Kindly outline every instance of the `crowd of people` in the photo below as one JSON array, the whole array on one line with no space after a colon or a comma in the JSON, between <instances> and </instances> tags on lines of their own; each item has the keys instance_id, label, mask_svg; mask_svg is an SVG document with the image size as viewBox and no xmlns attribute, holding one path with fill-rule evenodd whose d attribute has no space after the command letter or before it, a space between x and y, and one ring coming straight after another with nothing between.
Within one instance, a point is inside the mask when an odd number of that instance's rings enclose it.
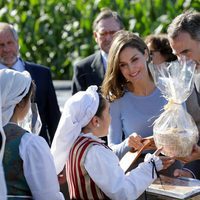
<instances>
[{"instance_id":1,"label":"crowd of people","mask_svg":"<svg viewBox=\"0 0 200 200\"><path fill-rule=\"evenodd\" d=\"M167 102L155 84L152 75L151 66L173 61L185 57L192 60L196 63L196 69L194 90L184 105L188 112L193 118L200 131L200 13L195 11L187 11L177 16L168 27L166 34L150 35L144 39L129 31L125 30L122 20L117 13L109 9L104 9L97 16L93 24L93 34L100 50L75 64L72 82L72 95L66 102L61 116L49 68L25 61L20 57L17 32L11 24L0 22L0 153L0 200L11 199L15 200L22 199L50 200L76 199L146 199L145 189L161 174L174 177L182 176L200 179L200 146L195 144L190 155L182 158L166 157L160 156L162 148L157 149L154 143L141 154L136 163L134 163L126 174L119 165L119 161L127 152L140 150L144 145L144 138L152 136L153 132L152 125ZM65 190L61 192L60 186L64 183ZM27 122L25 127L23 121Z\"/></svg>"}]
</instances>

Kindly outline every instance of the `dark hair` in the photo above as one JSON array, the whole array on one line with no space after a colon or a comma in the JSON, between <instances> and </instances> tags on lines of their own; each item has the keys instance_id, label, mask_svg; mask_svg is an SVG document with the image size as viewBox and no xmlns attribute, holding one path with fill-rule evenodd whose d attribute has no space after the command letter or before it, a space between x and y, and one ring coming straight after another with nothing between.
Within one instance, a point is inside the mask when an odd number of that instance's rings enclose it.
<instances>
[{"instance_id":1,"label":"dark hair","mask_svg":"<svg viewBox=\"0 0 200 200\"><path fill-rule=\"evenodd\" d=\"M15 110L17 106L18 105L22 104L26 105L29 99L31 98L31 102L34 102L35 95L36 87L35 83L32 81L29 89L27 94L23 97L19 103L15 105ZM22 95L24 91L20 94L21 95Z\"/></svg>"},{"instance_id":2,"label":"dark hair","mask_svg":"<svg viewBox=\"0 0 200 200\"><path fill-rule=\"evenodd\" d=\"M106 106L106 100L101 93L97 93L99 94L99 105L96 113L95 116L101 117L104 110L105 110Z\"/></svg>"},{"instance_id":3,"label":"dark hair","mask_svg":"<svg viewBox=\"0 0 200 200\"><path fill-rule=\"evenodd\" d=\"M147 45L150 44L150 46L154 49L152 50L160 52L160 54L164 57L166 62L176 61L175 60L177 59L176 54L175 56L172 52L172 49L170 45L169 41L166 34L161 34L157 35L150 35L146 37L145 41Z\"/></svg>"},{"instance_id":4,"label":"dark hair","mask_svg":"<svg viewBox=\"0 0 200 200\"><path fill-rule=\"evenodd\" d=\"M36 89L36 85L35 85L34 81L32 81L28 92L23 98L21 101L25 101L25 102L30 98L31 98L31 102L34 102Z\"/></svg>"},{"instance_id":5,"label":"dark hair","mask_svg":"<svg viewBox=\"0 0 200 200\"><path fill-rule=\"evenodd\" d=\"M184 13L177 16L172 22L169 26L167 32L168 32L168 36L173 39L177 37L178 36L180 32L184 32L188 33L191 37L192 39L200 41L200 13L192 10L189 10Z\"/></svg>"},{"instance_id":6,"label":"dark hair","mask_svg":"<svg viewBox=\"0 0 200 200\"><path fill-rule=\"evenodd\" d=\"M114 18L119 25L120 29L123 29L124 27L121 17L119 16L117 12L113 11L108 8L103 8L99 14L98 14L93 23L93 30L95 31L97 30L97 26L100 20L101 21L102 19L113 18Z\"/></svg>"}]
</instances>

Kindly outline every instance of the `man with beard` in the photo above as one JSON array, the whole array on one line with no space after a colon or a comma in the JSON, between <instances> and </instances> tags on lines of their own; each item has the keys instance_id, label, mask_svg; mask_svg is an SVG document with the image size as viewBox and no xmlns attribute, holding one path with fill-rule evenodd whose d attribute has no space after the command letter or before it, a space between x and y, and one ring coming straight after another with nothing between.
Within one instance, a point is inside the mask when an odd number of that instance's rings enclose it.
<instances>
[{"instance_id":1,"label":"man with beard","mask_svg":"<svg viewBox=\"0 0 200 200\"><path fill-rule=\"evenodd\" d=\"M10 68L21 72L25 70L29 72L36 85L36 96L34 100L37 104L42 124L41 131L40 129L40 134L46 141L50 146L52 141L60 118L60 111L58 105L56 96L49 68L43 66L38 64L28 62L23 60L19 55L19 50L18 35L16 31L12 25L4 22L0 22L0 69ZM36 111L36 109L33 110Z\"/></svg>"}]
</instances>

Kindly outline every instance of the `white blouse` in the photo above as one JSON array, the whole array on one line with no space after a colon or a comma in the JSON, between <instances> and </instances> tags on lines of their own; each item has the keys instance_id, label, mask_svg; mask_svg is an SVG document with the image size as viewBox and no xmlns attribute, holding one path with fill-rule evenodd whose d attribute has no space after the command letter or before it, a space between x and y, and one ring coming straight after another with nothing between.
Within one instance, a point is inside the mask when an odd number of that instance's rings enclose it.
<instances>
[{"instance_id":1,"label":"white blouse","mask_svg":"<svg viewBox=\"0 0 200 200\"><path fill-rule=\"evenodd\" d=\"M6 187L4 173L1 159L0 162L0 199L2 200L6 200L7 199L6 195L7 195Z\"/></svg>"},{"instance_id":2,"label":"white blouse","mask_svg":"<svg viewBox=\"0 0 200 200\"><path fill-rule=\"evenodd\" d=\"M65 200L61 192L60 194L60 190L55 168L52 155L51 155L49 146L48 145L45 140L41 137L30 133L26 133L22 136L20 144L19 149L20 156L23 161L23 168L25 177L31 191L33 198L33 199L38 200Z\"/></svg>"},{"instance_id":3,"label":"white blouse","mask_svg":"<svg viewBox=\"0 0 200 200\"><path fill-rule=\"evenodd\" d=\"M125 175L124 172L120 166L118 157L110 150L102 146L98 145L94 145L88 150L84 166L90 176L93 180L98 186L109 198L117 200L137 199L145 190L155 179L156 175L152 179L152 164L148 162L143 162L136 168ZM84 134L85 137L89 137L95 139L93 140L103 141L90 133L87 134ZM159 159L155 159L155 161L157 168L162 169L162 163Z\"/></svg>"}]
</instances>

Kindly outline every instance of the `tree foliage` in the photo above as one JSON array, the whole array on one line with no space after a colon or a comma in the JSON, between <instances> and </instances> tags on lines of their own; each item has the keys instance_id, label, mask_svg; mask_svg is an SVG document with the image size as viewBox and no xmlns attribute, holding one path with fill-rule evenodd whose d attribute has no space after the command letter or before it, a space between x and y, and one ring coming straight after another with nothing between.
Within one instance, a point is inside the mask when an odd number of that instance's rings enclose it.
<instances>
[{"instance_id":1,"label":"tree foliage","mask_svg":"<svg viewBox=\"0 0 200 200\"><path fill-rule=\"evenodd\" d=\"M111 0L29 0L1 0L0 5L0 20L5 22L12 23L18 31L19 36L20 50L22 58L31 61L51 67L53 78L58 79L71 79L73 72L73 63L78 60L91 54L97 47L93 39L92 28L92 22L102 7L108 7L118 12L123 19L126 29L137 33L143 37L151 33L165 32L168 25L175 16L187 9L192 8L198 11L200 11L199 0Z\"/></svg>"}]
</instances>

